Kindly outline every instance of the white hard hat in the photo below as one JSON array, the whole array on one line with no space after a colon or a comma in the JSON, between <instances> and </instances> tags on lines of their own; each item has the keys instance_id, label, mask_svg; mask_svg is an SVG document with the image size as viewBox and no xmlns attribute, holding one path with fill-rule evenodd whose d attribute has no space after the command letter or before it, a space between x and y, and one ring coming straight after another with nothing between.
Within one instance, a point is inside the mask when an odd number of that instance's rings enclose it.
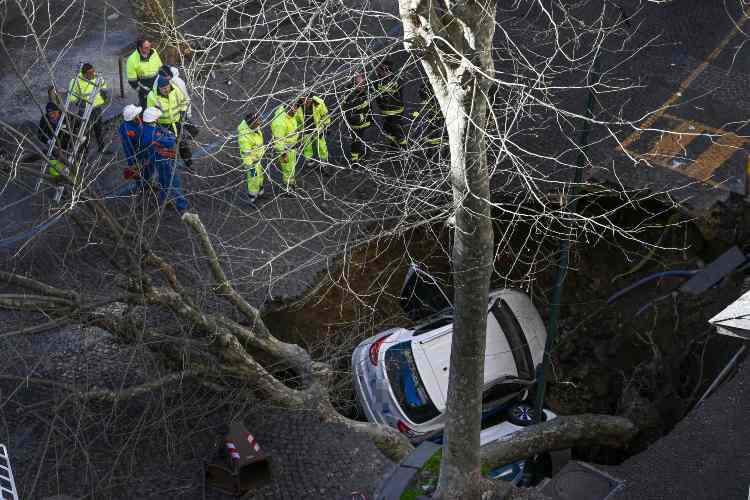
<instances>
[{"instance_id":1,"label":"white hard hat","mask_svg":"<svg viewBox=\"0 0 750 500\"><path fill-rule=\"evenodd\" d=\"M144 112L143 117L143 121L147 123L153 123L162 115L162 111L154 107L148 107Z\"/></svg>"},{"instance_id":2,"label":"white hard hat","mask_svg":"<svg viewBox=\"0 0 750 500\"><path fill-rule=\"evenodd\" d=\"M122 115L125 121L131 121L139 115L143 109L142 107L131 104L127 104L123 109Z\"/></svg>"}]
</instances>

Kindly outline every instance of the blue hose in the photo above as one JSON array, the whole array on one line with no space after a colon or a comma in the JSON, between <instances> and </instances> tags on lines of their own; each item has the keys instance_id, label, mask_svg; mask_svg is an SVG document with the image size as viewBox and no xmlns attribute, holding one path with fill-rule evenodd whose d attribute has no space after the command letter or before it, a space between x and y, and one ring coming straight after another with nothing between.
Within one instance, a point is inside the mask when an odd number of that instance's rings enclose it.
<instances>
[{"instance_id":1,"label":"blue hose","mask_svg":"<svg viewBox=\"0 0 750 500\"><path fill-rule=\"evenodd\" d=\"M619 298L631 291L651 281L664 277L678 277L687 278L692 276L700 270L675 270L673 271L666 271L653 274L645 277L632 284L625 288L618 291L607 299L607 304L611 304Z\"/></svg>"}]
</instances>

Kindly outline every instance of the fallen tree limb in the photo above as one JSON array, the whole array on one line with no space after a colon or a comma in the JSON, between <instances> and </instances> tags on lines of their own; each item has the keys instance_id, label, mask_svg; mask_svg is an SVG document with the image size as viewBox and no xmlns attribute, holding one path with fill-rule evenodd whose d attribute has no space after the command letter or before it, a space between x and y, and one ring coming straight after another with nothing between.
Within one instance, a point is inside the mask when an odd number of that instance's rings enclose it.
<instances>
[{"instance_id":1,"label":"fallen tree limb","mask_svg":"<svg viewBox=\"0 0 750 500\"><path fill-rule=\"evenodd\" d=\"M207 258L213 276L217 284L215 291L217 294L224 297L238 309L244 316L253 322L253 327L259 331L257 332L265 338L271 335L261 320L258 309L252 306L233 288L220 263L218 256L210 239L206 229L199 217L195 214L187 212L181 218L195 233L198 237L199 242L204 253Z\"/></svg>"},{"instance_id":2,"label":"fallen tree limb","mask_svg":"<svg viewBox=\"0 0 750 500\"><path fill-rule=\"evenodd\" d=\"M565 449L576 446L601 445L616 447L624 447L637 432L636 426L627 418L605 415L583 414L582 415L564 416L530 427L504 437L481 448L482 464L494 468L528 458L543 452Z\"/></svg>"},{"instance_id":3,"label":"fallen tree limb","mask_svg":"<svg viewBox=\"0 0 750 500\"><path fill-rule=\"evenodd\" d=\"M68 299L43 295L21 294L0 294L0 308L31 311L45 311L53 309L74 309L76 304Z\"/></svg>"},{"instance_id":4,"label":"fallen tree limb","mask_svg":"<svg viewBox=\"0 0 750 500\"><path fill-rule=\"evenodd\" d=\"M14 330L0 334L0 338L5 338L22 335L40 333L44 332L67 325L72 321L70 317L63 317L45 323L29 327Z\"/></svg>"},{"instance_id":5,"label":"fallen tree limb","mask_svg":"<svg viewBox=\"0 0 750 500\"><path fill-rule=\"evenodd\" d=\"M181 372L170 374L158 379L152 380L143 384L133 386L119 390L97 389L89 391L84 391L74 385L58 382L53 380L19 376L7 375L0 375L0 380L9 380L28 385L30 384L43 385L57 388L71 393L71 396L80 400L103 400L113 402L130 399L143 394L155 391L171 384L181 382L184 380L195 378L205 375L204 371L188 370ZM213 389L220 388L218 385L210 384Z\"/></svg>"},{"instance_id":6,"label":"fallen tree limb","mask_svg":"<svg viewBox=\"0 0 750 500\"><path fill-rule=\"evenodd\" d=\"M0 280L5 282L33 290L44 295L56 297L73 301L78 301L79 299L78 294L70 290L66 290L58 288L28 277L13 273L0 271Z\"/></svg>"}]
</instances>

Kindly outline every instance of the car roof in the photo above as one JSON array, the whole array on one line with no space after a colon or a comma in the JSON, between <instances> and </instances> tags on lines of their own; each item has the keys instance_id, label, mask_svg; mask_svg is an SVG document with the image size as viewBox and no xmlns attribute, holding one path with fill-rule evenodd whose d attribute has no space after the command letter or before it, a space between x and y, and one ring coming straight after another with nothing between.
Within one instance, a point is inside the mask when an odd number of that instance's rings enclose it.
<instances>
[{"instance_id":1,"label":"car roof","mask_svg":"<svg viewBox=\"0 0 750 500\"><path fill-rule=\"evenodd\" d=\"M495 299L499 298L503 300L512 311L518 322L522 327L528 343L534 366L542 364L547 335L546 327L539 314L539 312L527 294L519 290L513 289L501 289L490 292L490 304Z\"/></svg>"},{"instance_id":2,"label":"car roof","mask_svg":"<svg viewBox=\"0 0 750 500\"><path fill-rule=\"evenodd\" d=\"M446 406L452 337L452 325L447 325L429 334L413 338L412 343L412 350L419 374L430 397L439 411L444 411ZM507 376L516 377L518 374L514 358L506 338L493 314L488 314L487 325L487 336L484 372L484 381L485 385Z\"/></svg>"}]
</instances>

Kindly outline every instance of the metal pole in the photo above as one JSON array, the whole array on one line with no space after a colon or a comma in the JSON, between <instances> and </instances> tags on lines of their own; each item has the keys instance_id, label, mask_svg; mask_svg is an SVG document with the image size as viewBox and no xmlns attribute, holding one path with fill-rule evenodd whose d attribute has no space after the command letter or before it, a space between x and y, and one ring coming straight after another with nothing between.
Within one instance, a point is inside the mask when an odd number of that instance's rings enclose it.
<instances>
[{"instance_id":1,"label":"metal pole","mask_svg":"<svg viewBox=\"0 0 750 500\"><path fill-rule=\"evenodd\" d=\"M125 99L125 94L123 82L123 61L122 57L118 56L117 58L118 64L119 82L120 90L120 94L121 98Z\"/></svg>"},{"instance_id":2,"label":"metal pole","mask_svg":"<svg viewBox=\"0 0 750 500\"><path fill-rule=\"evenodd\" d=\"M558 267L558 273L551 303L548 325L548 332L545 345L542 364L538 366L536 375L537 383L534 418L536 424L540 421L543 410L546 388L546 375L549 369L551 359L550 355L553 344L557 334L557 326L560 310L564 282L568 271L569 261L570 240L566 238L560 242L560 257ZM574 181L571 187L569 210L575 212L579 198L578 193L582 180L585 161L585 156L582 149L587 142L591 127L591 123L589 119L593 117L594 94L593 89L589 87L586 109L586 118L582 119L582 126L578 141L579 153L577 161L578 167L575 173ZM598 77L598 65L599 61L598 56L594 59L590 82L595 82Z\"/></svg>"}]
</instances>

